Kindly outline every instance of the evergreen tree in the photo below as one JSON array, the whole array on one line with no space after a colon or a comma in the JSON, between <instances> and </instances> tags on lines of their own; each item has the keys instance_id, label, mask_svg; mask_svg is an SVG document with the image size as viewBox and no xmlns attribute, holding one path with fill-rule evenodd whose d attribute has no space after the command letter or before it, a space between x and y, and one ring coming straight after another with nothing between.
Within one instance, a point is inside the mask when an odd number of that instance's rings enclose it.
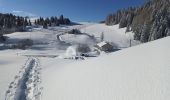
<instances>
[{"instance_id":1,"label":"evergreen tree","mask_svg":"<svg viewBox=\"0 0 170 100\"><path fill-rule=\"evenodd\" d=\"M30 23L27 25L32 26L32 24L30 20L30 18L28 23Z\"/></svg>"},{"instance_id":2,"label":"evergreen tree","mask_svg":"<svg viewBox=\"0 0 170 100\"><path fill-rule=\"evenodd\" d=\"M62 24L64 24L64 18L62 14L59 19L59 23Z\"/></svg>"},{"instance_id":3,"label":"evergreen tree","mask_svg":"<svg viewBox=\"0 0 170 100\"><path fill-rule=\"evenodd\" d=\"M140 36L140 41L144 43L147 42L148 42L149 38L150 27L151 26L147 23L146 22L142 28L141 37Z\"/></svg>"}]
</instances>

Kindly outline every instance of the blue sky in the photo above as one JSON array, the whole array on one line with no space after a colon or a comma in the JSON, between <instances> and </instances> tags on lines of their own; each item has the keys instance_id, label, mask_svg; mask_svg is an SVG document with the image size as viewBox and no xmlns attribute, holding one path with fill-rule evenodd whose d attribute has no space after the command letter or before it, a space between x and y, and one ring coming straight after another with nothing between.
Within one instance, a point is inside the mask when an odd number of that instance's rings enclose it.
<instances>
[{"instance_id":1,"label":"blue sky","mask_svg":"<svg viewBox=\"0 0 170 100\"><path fill-rule=\"evenodd\" d=\"M58 16L62 14L67 17L74 21L97 21L104 20L107 14L108 15L110 13L117 11L115 10L126 8L130 6L139 6L143 4L144 2L144 0L0 0L0 12L3 13L9 12L14 13L19 15L40 16L46 17L53 16Z\"/></svg>"}]
</instances>

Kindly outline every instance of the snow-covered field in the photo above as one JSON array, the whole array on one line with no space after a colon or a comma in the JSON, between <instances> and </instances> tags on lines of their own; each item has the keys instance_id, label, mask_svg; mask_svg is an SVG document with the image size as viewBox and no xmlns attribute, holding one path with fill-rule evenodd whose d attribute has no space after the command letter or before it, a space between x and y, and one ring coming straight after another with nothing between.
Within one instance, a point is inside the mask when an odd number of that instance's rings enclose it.
<instances>
[{"instance_id":1,"label":"snow-covered field","mask_svg":"<svg viewBox=\"0 0 170 100\"><path fill-rule=\"evenodd\" d=\"M170 51L170 37L165 38L148 43L132 47L108 54L103 52L99 57L84 59L86 60L77 60L66 58L67 53L67 48L76 44L95 44L99 39L103 31L104 35L104 40L114 43L120 48L124 48L129 47L130 40L133 40L133 33L129 32L125 34L125 29L118 29L118 25L112 26L107 26L103 24L88 23L84 23L84 25L53 27L46 29L37 28L30 32L19 32L6 35L9 37L6 43L8 44L12 44L16 43L22 39L32 39L34 43L32 48L25 50L21 50L17 49L13 50L0 50L0 100L14 100L14 98L18 100L91 100L169 100L170 98L170 62L170 54L167 53ZM77 35L65 34L70 30L75 28L79 29L83 32L88 33L85 35ZM136 41L132 41L132 46L139 43ZM88 36L93 36L97 39L94 40Z\"/></svg>"}]
</instances>

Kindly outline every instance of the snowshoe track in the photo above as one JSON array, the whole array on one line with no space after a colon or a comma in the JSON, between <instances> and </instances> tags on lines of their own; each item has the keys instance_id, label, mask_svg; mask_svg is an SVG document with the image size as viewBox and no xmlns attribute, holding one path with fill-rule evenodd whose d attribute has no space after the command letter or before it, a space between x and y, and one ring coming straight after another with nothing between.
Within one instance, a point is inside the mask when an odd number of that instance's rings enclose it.
<instances>
[{"instance_id":1,"label":"snowshoe track","mask_svg":"<svg viewBox=\"0 0 170 100\"><path fill-rule=\"evenodd\" d=\"M41 73L40 62L38 58L28 58L28 59L25 64L21 69L18 74L18 75L15 76L14 81L11 82L9 86L7 91L6 92L6 96L5 100L41 100L42 89L44 89L41 86Z\"/></svg>"}]
</instances>

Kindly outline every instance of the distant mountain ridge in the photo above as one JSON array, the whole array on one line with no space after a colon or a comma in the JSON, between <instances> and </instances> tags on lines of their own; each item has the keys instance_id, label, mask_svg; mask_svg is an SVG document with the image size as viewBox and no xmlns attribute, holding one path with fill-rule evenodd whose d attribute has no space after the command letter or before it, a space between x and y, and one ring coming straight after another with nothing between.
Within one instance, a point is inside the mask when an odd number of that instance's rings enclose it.
<instances>
[{"instance_id":1,"label":"distant mountain ridge","mask_svg":"<svg viewBox=\"0 0 170 100\"><path fill-rule=\"evenodd\" d=\"M127 30L125 31L132 31L135 33L134 38L136 40L138 40L142 42L146 42L154 40L168 36L170 36L170 0L147 0L147 2L143 5L140 7L130 7L127 9L120 10L113 14L109 14L106 19L105 22L106 25L112 25L119 24L119 28L122 28L127 27Z\"/></svg>"}]
</instances>

